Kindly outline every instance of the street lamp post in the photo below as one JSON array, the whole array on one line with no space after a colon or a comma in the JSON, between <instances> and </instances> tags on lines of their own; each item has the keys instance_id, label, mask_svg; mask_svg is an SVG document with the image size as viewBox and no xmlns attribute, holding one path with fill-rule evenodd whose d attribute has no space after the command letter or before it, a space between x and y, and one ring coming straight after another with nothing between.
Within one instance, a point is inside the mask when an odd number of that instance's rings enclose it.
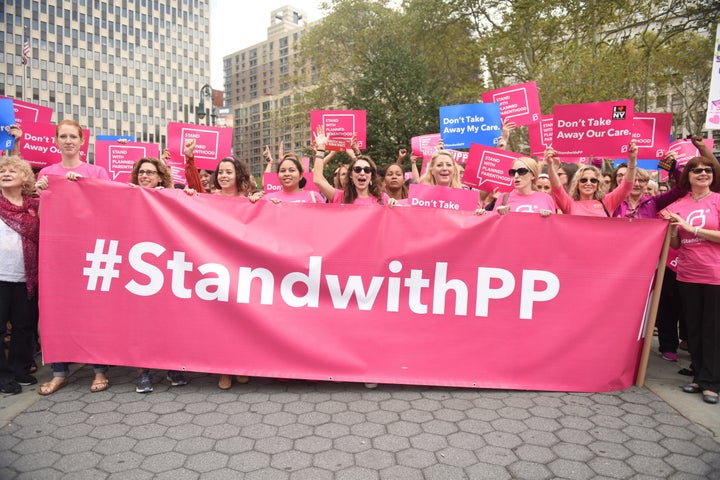
<instances>
[{"instance_id":1,"label":"street lamp post","mask_svg":"<svg viewBox=\"0 0 720 480\"><path fill-rule=\"evenodd\" d=\"M213 89L208 83L202 86L200 93L200 99L199 103L196 108L196 113L199 120L203 120L207 115L206 125L210 125L210 117L212 117L214 123L215 114L208 114L213 111ZM210 110L206 109L204 98L210 97Z\"/></svg>"}]
</instances>

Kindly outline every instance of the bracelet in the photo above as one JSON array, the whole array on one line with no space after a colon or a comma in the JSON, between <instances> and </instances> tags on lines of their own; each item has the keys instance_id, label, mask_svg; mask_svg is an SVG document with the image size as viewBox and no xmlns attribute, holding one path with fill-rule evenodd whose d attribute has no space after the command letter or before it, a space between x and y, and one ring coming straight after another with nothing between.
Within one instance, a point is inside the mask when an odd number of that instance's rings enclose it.
<instances>
[{"instance_id":1,"label":"bracelet","mask_svg":"<svg viewBox=\"0 0 720 480\"><path fill-rule=\"evenodd\" d=\"M699 227L696 227L694 232L694 236L697 237L699 232Z\"/></svg>"},{"instance_id":2,"label":"bracelet","mask_svg":"<svg viewBox=\"0 0 720 480\"><path fill-rule=\"evenodd\" d=\"M316 153L315 156L317 158L324 158L325 156L324 154Z\"/></svg>"},{"instance_id":3,"label":"bracelet","mask_svg":"<svg viewBox=\"0 0 720 480\"><path fill-rule=\"evenodd\" d=\"M315 151L319 152L323 152L323 153L327 151L324 149L318 149Z\"/></svg>"}]
</instances>

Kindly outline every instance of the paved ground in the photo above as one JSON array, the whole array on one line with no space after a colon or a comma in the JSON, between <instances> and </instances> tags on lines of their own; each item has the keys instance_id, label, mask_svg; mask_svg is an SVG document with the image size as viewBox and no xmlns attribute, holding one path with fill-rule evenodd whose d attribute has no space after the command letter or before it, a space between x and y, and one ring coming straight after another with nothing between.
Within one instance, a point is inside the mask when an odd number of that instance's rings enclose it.
<instances>
[{"instance_id":1,"label":"paved ground","mask_svg":"<svg viewBox=\"0 0 720 480\"><path fill-rule=\"evenodd\" d=\"M652 354L646 387L612 393L592 394L457 389L385 385L369 391L363 385L257 379L226 392L216 389L217 376L193 374L189 386L171 388L158 371L155 375L155 392L145 395L134 393L135 370L115 367L110 373L112 385L108 392L88 393L92 372L87 365L72 374L70 385L49 397L39 397L35 387L25 387L24 394L0 399L0 479L245 479L249 480L396 479L637 479L720 479L720 407L704 404L699 395L686 395L678 389L687 379L676 374L679 367ZM39 378L46 381L50 374L44 367ZM684 353L680 366L688 364Z\"/></svg>"}]
</instances>

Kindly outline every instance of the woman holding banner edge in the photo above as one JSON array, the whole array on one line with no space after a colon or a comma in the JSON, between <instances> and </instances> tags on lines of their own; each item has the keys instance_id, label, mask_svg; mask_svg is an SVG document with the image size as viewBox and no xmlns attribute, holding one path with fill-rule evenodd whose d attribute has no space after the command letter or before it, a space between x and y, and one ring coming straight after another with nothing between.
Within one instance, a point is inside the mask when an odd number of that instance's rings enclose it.
<instances>
[{"instance_id":1,"label":"woman holding banner edge","mask_svg":"<svg viewBox=\"0 0 720 480\"><path fill-rule=\"evenodd\" d=\"M65 119L57 124L55 141L61 152L62 162L53 164L42 169L38 175L38 180L35 184L35 188L40 192L48 188L49 182L48 175L63 175L67 180L76 181L82 177L94 178L104 180L110 180L108 173L103 167L83 162L80 155L80 150L84 141L82 128L76 121ZM43 383L37 390L39 395L49 395L67 385L69 373L69 363L60 362L52 364L53 378L50 382ZM94 377L90 387L90 392L100 392L109 388L109 381L106 375L108 367L104 365L93 365Z\"/></svg>"},{"instance_id":2,"label":"woman holding banner edge","mask_svg":"<svg viewBox=\"0 0 720 480\"><path fill-rule=\"evenodd\" d=\"M671 222L671 247L679 250L677 277L682 307L687 326L687 339L694 369L693 382L681 388L687 393L702 393L705 403L718 404L720 384L720 192L720 166L713 156L708 157L704 156L692 158L685 166L679 182L679 187L689 190L688 194L662 211L663 216Z\"/></svg>"},{"instance_id":3,"label":"woman holding banner edge","mask_svg":"<svg viewBox=\"0 0 720 480\"><path fill-rule=\"evenodd\" d=\"M599 184L602 175L598 168L590 165L582 165L573 177L568 193L563 187L558 172L560 165L560 161L554 149L550 148L546 149L544 157L545 161L548 165L548 173L552 187L552 196L561 211L568 214L588 216L609 217L632 190L636 173L637 155L637 147L634 142L631 142L628 149L629 155L627 173L619 187L606 195L602 194Z\"/></svg>"}]
</instances>

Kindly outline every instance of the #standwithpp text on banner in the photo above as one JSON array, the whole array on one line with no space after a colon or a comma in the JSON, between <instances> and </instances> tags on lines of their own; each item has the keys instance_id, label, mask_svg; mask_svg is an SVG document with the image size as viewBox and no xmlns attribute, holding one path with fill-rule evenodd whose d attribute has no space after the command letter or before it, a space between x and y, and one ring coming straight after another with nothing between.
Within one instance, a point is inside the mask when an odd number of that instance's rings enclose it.
<instances>
[{"instance_id":1,"label":"#standwithpp text on banner","mask_svg":"<svg viewBox=\"0 0 720 480\"><path fill-rule=\"evenodd\" d=\"M64 361L288 378L498 388L574 391L606 391L632 386L638 364L647 298L667 226L659 220L602 219L564 215L545 218L531 214L485 215L426 208L251 202L211 195L189 196L179 190L151 190L84 178L72 183L54 176L42 200L40 300L44 361Z\"/></svg>"}]
</instances>

